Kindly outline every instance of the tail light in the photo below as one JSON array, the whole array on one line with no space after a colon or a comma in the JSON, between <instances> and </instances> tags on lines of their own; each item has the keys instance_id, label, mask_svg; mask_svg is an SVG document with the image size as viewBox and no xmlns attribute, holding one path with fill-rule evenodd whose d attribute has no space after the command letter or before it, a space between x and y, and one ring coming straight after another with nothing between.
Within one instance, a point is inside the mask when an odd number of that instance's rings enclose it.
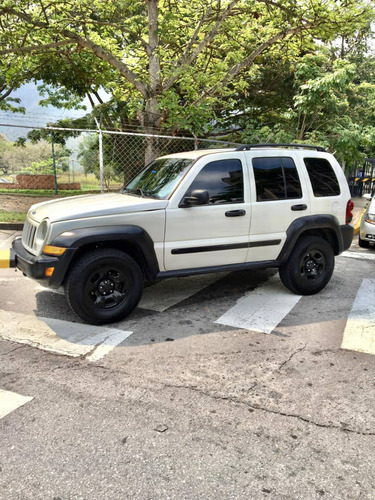
<instances>
[{"instance_id":1,"label":"tail light","mask_svg":"<svg viewBox=\"0 0 375 500\"><path fill-rule=\"evenodd\" d=\"M347 202L346 211L346 224L350 224L353 218L353 214L352 211L354 207L354 204L352 200L351 199Z\"/></svg>"}]
</instances>

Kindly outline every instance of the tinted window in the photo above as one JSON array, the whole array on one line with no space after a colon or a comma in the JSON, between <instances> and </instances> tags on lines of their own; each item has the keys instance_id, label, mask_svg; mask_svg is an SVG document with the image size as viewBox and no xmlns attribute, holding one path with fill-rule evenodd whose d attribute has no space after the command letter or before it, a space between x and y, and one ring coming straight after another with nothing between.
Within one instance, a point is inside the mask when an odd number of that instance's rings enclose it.
<instances>
[{"instance_id":1,"label":"tinted window","mask_svg":"<svg viewBox=\"0 0 375 500\"><path fill-rule=\"evenodd\" d=\"M295 164L291 158L270 157L268 158L254 158L252 162L255 176L257 196L257 201L264 201L301 198L302 194L298 173Z\"/></svg>"},{"instance_id":2,"label":"tinted window","mask_svg":"<svg viewBox=\"0 0 375 500\"><path fill-rule=\"evenodd\" d=\"M244 201L243 186L243 174L241 161L236 159L215 161L207 164L199 173L191 185L185 196L190 196L193 190L198 189L207 190L209 194L209 204L240 203Z\"/></svg>"},{"instance_id":3,"label":"tinted window","mask_svg":"<svg viewBox=\"0 0 375 500\"><path fill-rule=\"evenodd\" d=\"M314 195L317 197L336 196L340 194L340 187L334 171L328 160L320 158L305 158L304 160L310 179Z\"/></svg>"},{"instance_id":4,"label":"tinted window","mask_svg":"<svg viewBox=\"0 0 375 500\"><path fill-rule=\"evenodd\" d=\"M163 159L157 159L152 162L141 172L124 188L123 192L144 197L151 197L161 199L167 199L173 190L188 170L193 163L193 160L180 158L165 158Z\"/></svg>"}]
</instances>

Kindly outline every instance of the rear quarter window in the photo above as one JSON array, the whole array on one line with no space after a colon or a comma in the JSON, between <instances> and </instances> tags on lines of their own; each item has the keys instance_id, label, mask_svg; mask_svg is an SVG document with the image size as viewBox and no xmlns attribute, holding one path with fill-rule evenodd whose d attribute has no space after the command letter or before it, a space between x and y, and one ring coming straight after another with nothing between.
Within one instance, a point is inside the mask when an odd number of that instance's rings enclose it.
<instances>
[{"instance_id":1,"label":"rear quarter window","mask_svg":"<svg viewBox=\"0 0 375 500\"><path fill-rule=\"evenodd\" d=\"M304 158L304 162L309 176L313 191L315 197L327 197L340 195L340 186L333 168L329 161L323 158Z\"/></svg>"}]
</instances>

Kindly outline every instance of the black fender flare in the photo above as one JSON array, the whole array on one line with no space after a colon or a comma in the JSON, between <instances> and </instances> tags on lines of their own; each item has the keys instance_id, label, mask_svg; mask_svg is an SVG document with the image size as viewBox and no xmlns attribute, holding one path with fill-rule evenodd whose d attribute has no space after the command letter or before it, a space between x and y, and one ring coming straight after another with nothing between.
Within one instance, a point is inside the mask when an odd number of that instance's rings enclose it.
<instances>
[{"instance_id":1,"label":"black fender flare","mask_svg":"<svg viewBox=\"0 0 375 500\"><path fill-rule=\"evenodd\" d=\"M346 241L348 238L342 233L345 233L344 228L352 229L351 226L340 226L337 218L332 215L313 215L311 216L307 216L301 217L292 222L288 228L286 233L287 235L286 240L280 253L277 259L278 262L283 263L288 259L297 241L303 233L311 231L328 230L333 231L336 239L337 247L334 252L337 256L348 247Z\"/></svg>"},{"instance_id":2,"label":"black fender flare","mask_svg":"<svg viewBox=\"0 0 375 500\"><path fill-rule=\"evenodd\" d=\"M112 242L116 242L118 249L122 246L130 245L135 251L138 258L135 260L141 260L143 270L147 279L153 279L159 272L159 267L154 247L154 242L148 233L142 228L137 225L124 225L97 226L66 231L55 237L49 244L54 246L67 248L64 269L63 273L64 275L77 252L84 247L97 246L106 246Z\"/></svg>"}]
</instances>

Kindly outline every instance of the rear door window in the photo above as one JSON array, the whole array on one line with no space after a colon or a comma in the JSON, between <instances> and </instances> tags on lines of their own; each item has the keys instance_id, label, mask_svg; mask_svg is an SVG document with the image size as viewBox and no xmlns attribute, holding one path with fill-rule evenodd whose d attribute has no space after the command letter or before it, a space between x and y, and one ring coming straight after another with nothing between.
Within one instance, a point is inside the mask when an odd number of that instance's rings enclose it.
<instances>
[{"instance_id":1,"label":"rear door window","mask_svg":"<svg viewBox=\"0 0 375 500\"><path fill-rule=\"evenodd\" d=\"M256 185L257 201L265 201L302 198L302 190L297 170L292 158L286 157L263 157L261 158L253 158L252 162Z\"/></svg>"},{"instance_id":2,"label":"rear door window","mask_svg":"<svg viewBox=\"0 0 375 500\"><path fill-rule=\"evenodd\" d=\"M340 187L335 173L329 161L323 158L304 158L304 160L311 183L313 191L315 197L323 197L336 196L340 195Z\"/></svg>"}]
</instances>

